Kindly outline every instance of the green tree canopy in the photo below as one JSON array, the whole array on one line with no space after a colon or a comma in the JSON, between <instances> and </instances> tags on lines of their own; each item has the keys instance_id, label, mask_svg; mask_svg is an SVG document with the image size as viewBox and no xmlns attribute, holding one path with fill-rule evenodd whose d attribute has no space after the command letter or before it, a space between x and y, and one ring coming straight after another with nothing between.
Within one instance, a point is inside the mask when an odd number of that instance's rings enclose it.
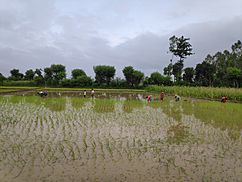
<instances>
[{"instance_id":1,"label":"green tree canopy","mask_svg":"<svg viewBox=\"0 0 242 182\"><path fill-rule=\"evenodd\" d=\"M53 79L60 81L61 80L65 78L66 76L66 70L64 65L58 64L52 64L50 68L51 68L53 75Z\"/></svg>"},{"instance_id":2,"label":"green tree canopy","mask_svg":"<svg viewBox=\"0 0 242 182\"><path fill-rule=\"evenodd\" d=\"M197 64L195 70L195 80L198 85L208 86L212 86L214 81L214 75L215 69L214 65L208 62L204 61L200 64Z\"/></svg>"},{"instance_id":3,"label":"green tree canopy","mask_svg":"<svg viewBox=\"0 0 242 182\"><path fill-rule=\"evenodd\" d=\"M176 82L180 82L182 78L182 71L184 66L183 61L179 61L177 62L173 65L172 72L173 76L174 74L175 80Z\"/></svg>"},{"instance_id":4,"label":"green tree canopy","mask_svg":"<svg viewBox=\"0 0 242 182\"><path fill-rule=\"evenodd\" d=\"M180 61L184 60L186 57L191 55L195 53L192 53L192 46L189 42L190 38L185 38L184 36L178 37L176 37L175 35L169 38L170 47L169 45L169 48L170 52L172 52L174 56L175 56L179 57Z\"/></svg>"},{"instance_id":5,"label":"green tree canopy","mask_svg":"<svg viewBox=\"0 0 242 182\"><path fill-rule=\"evenodd\" d=\"M152 84L159 85L163 84L162 83L162 75L158 72L154 72L152 73L151 73L149 82Z\"/></svg>"},{"instance_id":6,"label":"green tree canopy","mask_svg":"<svg viewBox=\"0 0 242 182\"><path fill-rule=\"evenodd\" d=\"M4 74L0 73L0 85L3 85L3 82L6 78L2 75Z\"/></svg>"},{"instance_id":7,"label":"green tree canopy","mask_svg":"<svg viewBox=\"0 0 242 182\"><path fill-rule=\"evenodd\" d=\"M139 85L144 78L144 73L140 72L142 71L134 70L133 75L133 82L137 87Z\"/></svg>"},{"instance_id":8,"label":"green tree canopy","mask_svg":"<svg viewBox=\"0 0 242 182\"><path fill-rule=\"evenodd\" d=\"M82 76L79 76L75 79L71 79L71 86L74 87L78 87L91 86L92 84L92 79L89 77L85 75L80 75Z\"/></svg>"},{"instance_id":9,"label":"green tree canopy","mask_svg":"<svg viewBox=\"0 0 242 182\"><path fill-rule=\"evenodd\" d=\"M35 74L40 77L44 77L42 75L42 69L35 69Z\"/></svg>"},{"instance_id":10,"label":"green tree canopy","mask_svg":"<svg viewBox=\"0 0 242 182\"><path fill-rule=\"evenodd\" d=\"M18 69L13 69L11 70L10 71L11 75L9 79L12 80L17 80L15 81L23 79L24 75L18 71L20 70Z\"/></svg>"},{"instance_id":11,"label":"green tree canopy","mask_svg":"<svg viewBox=\"0 0 242 182\"><path fill-rule=\"evenodd\" d=\"M166 67L164 70L165 74L169 76L170 76L171 71L175 78L175 81L179 83L181 81L182 77L182 73L184 65L183 63L186 58L191 55L195 53L192 52L192 46L189 42L190 38L185 38L184 36L178 37L176 37L175 35L169 38L169 50L175 57L179 57L179 59L173 66L172 63ZM170 61L172 62L172 60Z\"/></svg>"},{"instance_id":12,"label":"green tree canopy","mask_svg":"<svg viewBox=\"0 0 242 182\"><path fill-rule=\"evenodd\" d=\"M75 79L80 76L84 76L82 75L87 76L85 72L81 69L75 69L73 70L72 71L72 78Z\"/></svg>"},{"instance_id":13,"label":"green tree canopy","mask_svg":"<svg viewBox=\"0 0 242 182\"><path fill-rule=\"evenodd\" d=\"M27 80L33 80L35 75L35 72L31 69L30 69L26 71L25 74L24 78Z\"/></svg>"},{"instance_id":14,"label":"green tree canopy","mask_svg":"<svg viewBox=\"0 0 242 182\"><path fill-rule=\"evenodd\" d=\"M94 66L93 69L95 73L95 78L97 83L100 84L105 84L109 85L111 81L114 77L116 70L114 67L115 66L99 65L98 66Z\"/></svg>"},{"instance_id":15,"label":"green tree canopy","mask_svg":"<svg viewBox=\"0 0 242 182\"><path fill-rule=\"evenodd\" d=\"M172 74L172 70L173 66L171 62L168 66L163 69L164 73L164 75L171 76Z\"/></svg>"},{"instance_id":16,"label":"green tree canopy","mask_svg":"<svg viewBox=\"0 0 242 182\"><path fill-rule=\"evenodd\" d=\"M190 84L192 84L194 81L195 71L193 67L188 67L184 69L183 80L184 81Z\"/></svg>"},{"instance_id":17,"label":"green tree canopy","mask_svg":"<svg viewBox=\"0 0 242 182\"><path fill-rule=\"evenodd\" d=\"M133 87L134 82L133 80L133 76L134 68L132 66L128 66L126 67L122 70L122 71L128 84L131 84Z\"/></svg>"},{"instance_id":18,"label":"green tree canopy","mask_svg":"<svg viewBox=\"0 0 242 182\"><path fill-rule=\"evenodd\" d=\"M44 78L47 85L59 85L61 80L64 80L62 79L66 78L66 70L64 65L58 64L53 64L49 67L44 68Z\"/></svg>"},{"instance_id":19,"label":"green tree canopy","mask_svg":"<svg viewBox=\"0 0 242 182\"><path fill-rule=\"evenodd\" d=\"M239 81L242 75L241 74L241 70L239 68L233 67L228 67L227 69L227 73L228 79L232 84L233 87L239 87L240 85L239 86Z\"/></svg>"},{"instance_id":20,"label":"green tree canopy","mask_svg":"<svg viewBox=\"0 0 242 182\"><path fill-rule=\"evenodd\" d=\"M171 85L171 77L167 76L164 76L162 75L158 72L153 72L152 74L151 72L150 78L148 80L149 84L160 85Z\"/></svg>"},{"instance_id":21,"label":"green tree canopy","mask_svg":"<svg viewBox=\"0 0 242 182\"><path fill-rule=\"evenodd\" d=\"M135 70L132 66L128 66L123 69L123 73L128 84L133 86L136 85L136 86L139 85L144 78L144 73L140 72L142 71Z\"/></svg>"}]
</instances>

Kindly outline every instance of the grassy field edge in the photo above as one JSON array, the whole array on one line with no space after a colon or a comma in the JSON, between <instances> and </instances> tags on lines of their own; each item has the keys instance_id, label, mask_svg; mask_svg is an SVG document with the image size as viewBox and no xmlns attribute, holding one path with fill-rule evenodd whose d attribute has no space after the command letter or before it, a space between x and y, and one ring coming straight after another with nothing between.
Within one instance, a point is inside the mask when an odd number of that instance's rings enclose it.
<instances>
[{"instance_id":1,"label":"grassy field edge","mask_svg":"<svg viewBox=\"0 0 242 182\"><path fill-rule=\"evenodd\" d=\"M229 100L236 102L242 102L242 89L232 88L224 88L204 87L192 87L182 86L184 87L178 86L157 86L153 85L155 86L149 86L144 89L148 92L155 92L157 93L162 91L166 93L167 94L174 95L176 94L185 97L200 98L198 99L220 100L223 96L227 96Z\"/></svg>"}]
</instances>

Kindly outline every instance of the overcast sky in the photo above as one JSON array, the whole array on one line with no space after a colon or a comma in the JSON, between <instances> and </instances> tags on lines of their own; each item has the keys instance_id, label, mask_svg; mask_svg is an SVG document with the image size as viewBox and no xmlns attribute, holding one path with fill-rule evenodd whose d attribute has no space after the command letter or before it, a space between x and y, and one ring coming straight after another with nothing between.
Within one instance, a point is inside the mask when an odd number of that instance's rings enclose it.
<instances>
[{"instance_id":1,"label":"overcast sky","mask_svg":"<svg viewBox=\"0 0 242 182\"><path fill-rule=\"evenodd\" d=\"M231 45L238 40L242 40L242 0L143 0L29 0L0 0L0 72L8 77L10 69L17 68L24 72L30 68L34 69L48 67L52 64L65 64L68 72L75 68L81 68L89 75L93 76L93 66L103 64L116 66L118 76L122 76L121 70L126 66L130 65L137 69L142 70L147 75L154 71L158 71L163 73L163 69L169 62L171 55L167 53L169 45L168 39L173 35L189 37L194 50L195 54L185 61L185 66L194 66L205 58L207 54L212 54L225 49L230 49Z\"/></svg>"}]
</instances>

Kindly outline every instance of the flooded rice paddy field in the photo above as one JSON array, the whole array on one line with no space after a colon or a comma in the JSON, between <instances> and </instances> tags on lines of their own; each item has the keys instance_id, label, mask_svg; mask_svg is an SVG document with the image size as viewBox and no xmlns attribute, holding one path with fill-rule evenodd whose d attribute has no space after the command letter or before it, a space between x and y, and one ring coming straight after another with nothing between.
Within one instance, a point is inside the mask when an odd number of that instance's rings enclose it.
<instances>
[{"instance_id":1,"label":"flooded rice paddy field","mask_svg":"<svg viewBox=\"0 0 242 182\"><path fill-rule=\"evenodd\" d=\"M166 98L163 102L155 101L148 103L143 99L145 95L134 95L134 99L128 99L124 96L116 96L112 99L72 97L50 97L42 98L35 96L0 96L0 181L6 182L33 181L242 181L242 104L226 103L192 100L176 102L171 98Z\"/></svg>"}]
</instances>

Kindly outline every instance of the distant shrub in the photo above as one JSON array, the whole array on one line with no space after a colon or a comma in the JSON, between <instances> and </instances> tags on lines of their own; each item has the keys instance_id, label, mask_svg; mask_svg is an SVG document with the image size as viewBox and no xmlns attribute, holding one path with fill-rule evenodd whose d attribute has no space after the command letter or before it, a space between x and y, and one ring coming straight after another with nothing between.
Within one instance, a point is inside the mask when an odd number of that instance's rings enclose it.
<instances>
[{"instance_id":1,"label":"distant shrub","mask_svg":"<svg viewBox=\"0 0 242 182\"><path fill-rule=\"evenodd\" d=\"M36 85L34 81L22 80L16 81L10 80L12 81L8 80L7 81L3 81L3 86L35 86Z\"/></svg>"}]
</instances>

